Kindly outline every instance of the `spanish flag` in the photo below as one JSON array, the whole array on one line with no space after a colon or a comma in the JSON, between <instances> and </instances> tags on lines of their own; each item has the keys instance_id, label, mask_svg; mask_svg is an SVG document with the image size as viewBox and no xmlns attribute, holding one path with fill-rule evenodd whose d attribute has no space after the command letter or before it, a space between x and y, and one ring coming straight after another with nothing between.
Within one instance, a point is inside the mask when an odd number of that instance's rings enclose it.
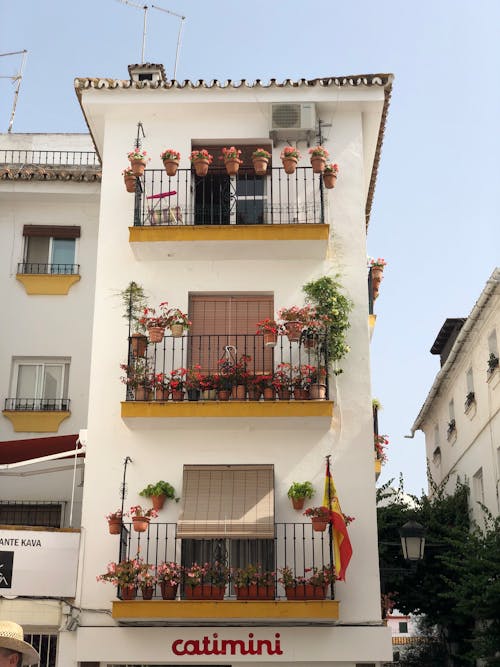
<instances>
[{"instance_id":1,"label":"spanish flag","mask_svg":"<svg viewBox=\"0 0 500 667\"><path fill-rule=\"evenodd\" d=\"M348 534L346 525L330 470L330 461L329 456L327 456L325 485L324 494L323 505L332 510L332 537L335 565L336 576L338 580L345 580L345 574L352 555L352 548Z\"/></svg>"}]
</instances>

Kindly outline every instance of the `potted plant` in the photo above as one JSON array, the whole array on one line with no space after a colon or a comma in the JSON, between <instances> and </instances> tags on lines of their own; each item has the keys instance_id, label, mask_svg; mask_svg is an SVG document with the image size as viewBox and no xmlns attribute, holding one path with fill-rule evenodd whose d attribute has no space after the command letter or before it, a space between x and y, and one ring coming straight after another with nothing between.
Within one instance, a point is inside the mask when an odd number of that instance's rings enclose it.
<instances>
[{"instance_id":1,"label":"potted plant","mask_svg":"<svg viewBox=\"0 0 500 667\"><path fill-rule=\"evenodd\" d=\"M202 400L215 400L217 393L217 377L213 374L209 373L207 374L201 374L200 383L201 396Z\"/></svg>"},{"instance_id":2,"label":"potted plant","mask_svg":"<svg viewBox=\"0 0 500 667\"><path fill-rule=\"evenodd\" d=\"M495 371L499 366L499 357L492 352L489 355L488 360L487 377L488 379L492 376Z\"/></svg>"},{"instance_id":3,"label":"potted plant","mask_svg":"<svg viewBox=\"0 0 500 667\"><path fill-rule=\"evenodd\" d=\"M309 396L311 400L325 400L327 387L326 382L326 377L327 373L326 368L319 366L314 366L313 369L308 376L309 388Z\"/></svg>"},{"instance_id":4,"label":"potted plant","mask_svg":"<svg viewBox=\"0 0 500 667\"><path fill-rule=\"evenodd\" d=\"M331 320L330 316L317 314L315 308L311 308L310 313L310 318L305 327L301 332L300 343L305 349L313 349L317 348L319 343L325 338Z\"/></svg>"},{"instance_id":5,"label":"potted plant","mask_svg":"<svg viewBox=\"0 0 500 667\"><path fill-rule=\"evenodd\" d=\"M131 364L121 364L120 367L126 374L119 379L125 384L133 390L133 397L135 401L148 401L152 399L153 379L153 375L145 359L138 358L131 361Z\"/></svg>"},{"instance_id":6,"label":"potted plant","mask_svg":"<svg viewBox=\"0 0 500 667\"><path fill-rule=\"evenodd\" d=\"M192 323L189 319L187 314L183 313L180 309L176 308L171 308L168 313L168 325L173 338L182 337L184 330L188 330Z\"/></svg>"},{"instance_id":7,"label":"potted plant","mask_svg":"<svg viewBox=\"0 0 500 667\"><path fill-rule=\"evenodd\" d=\"M288 490L287 495L292 501L293 509L298 510L302 510L306 499L311 499L315 493L315 489L310 481L303 482L293 482Z\"/></svg>"},{"instance_id":8,"label":"potted plant","mask_svg":"<svg viewBox=\"0 0 500 667\"><path fill-rule=\"evenodd\" d=\"M325 506L315 507L306 509L303 513L304 516L311 518L312 526L314 531L320 532L324 532L327 526L332 520L332 510Z\"/></svg>"},{"instance_id":9,"label":"potted plant","mask_svg":"<svg viewBox=\"0 0 500 667\"><path fill-rule=\"evenodd\" d=\"M172 370L170 374L169 385L173 401L184 401L184 393L185 377L188 369L182 367L177 369Z\"/></svg>"},{"instance_id":10,"label":"potted plant","mask_svg":"<svg viewBox=\"0 0 500 667\"><path fill-rule=\"evenodd\" d=\"M274 384L274 378L273 374L267 373L269 374L257 374L253 379L253 383L258 389L262 395L265 400L275 400L276 396L276 390Z\"/></svg>"},{"instance_id":11,"label":"potted plant","mask_svg":"<svg viewBox=\"0 0 500 667\"><path fill-rule=\"evenodd\" d=\"M216 379L217 400L228 401L234 384L235 374L235 364L224 357L218 360L218 372L215 377Z\"/></svg>"},{"instance_id":12,"label":"potted plant","mask_svg":"<svg viewBox=\"0 0 500 667\"><path fill-rule=\"evenodd\" d=\"M323 181L325 188L329 189L333 189L335 186L339 170L338 166L337 164L327 163L325 166L323 173Z\"/></svg>"},{"instance_id":13,"label":"potted plant","mask_svg":"<svg viewBox=\"0 0 500 667\"><path fill-rule=\"evenodd\" d=\"M222 154L219 159L223 160L227 171L228 175L235 175L238 173L239 167L243 162L240 158L242 151L238 149L233 146L229 147L230 148L224 147L222 149Z\"/></svg>"},{"instance_id":14,"label":"potted plant","mask_svg":"<svg viewBox=\"0 0 500 667\"><path fill-rule=\"evenodd\" d=\"M169 323L169 318L170 310L168 307L168 302L163 302L159 304L159 310L157 313L155 308L145 307L142 316L139 321L143 325L147 328L150 341L153 343L158 343L163 341L165 330Z\"/></svg>"},{"instance_id":15,"label":"potted plant","mask_svg":"<svg viewBox=\"0 0 500 667\"><path fill-rule=\"evenodd\" d=\"M280 155L284 169L286 174L294 174L298 163L301 157L299 150L295 147L291 146L285 146Z\"/></svg>"},{"instance_id":16,"label":"potted plant","mask_svg":"<svg viewBox=\"0 0 500 667\"><path fill-rule=\"evenodd\" d=\"M306 295L306 302L315 308L315 317L322 317L326 327L326 335L325 344L327 348L327 360L335 364L333 373L337 375L343 371L337 367L337 362L343 358L349 351L347 343L347 332L350 326L349 317L353 304L342 292L340 283L329 276L323 276L306 284L302 288Z\"/></svg>"},{"instance_id":17,"label":"potted plant","mask_svg":"<svg viewBox=\"0 0 500 667\"><path fill-rule=\"evenodd\" d=\"M120 596L122 600L131 599L135 599L140 575L152 566L143 563L142 559L138 558L124 560L118 562L110 562L107 567L107 572L96 577L97 581L111 583L120 588Z\"/></svg>"},{"instance_id":18,"label":"potted plant","mask_svg":"<svg viewBox=\"0 0 500 667\"><path fill-rule=\"evenodd\" d=\"M323 173L326 165L326 161L329 156L329 153L327 149L320 145L318 145L309 149L310 159L311 164L314 173Z\"/></svg>"},{"instance_id":19,"label":"potted plant","mask_svg":"<svg viewBox=\"0 0 500 667\"><path fill-rule=\"evenodd\" d=\"M152 508L145 510L139 505L130 507L130 514L132 519L133 527L136 532L144 532L148 529L151 518L155 518L158 516L158 512Z\"/></svg>"},{"instance_id":20,"label":"potted plant","mask_svg":"<svg viewBox=\"0 0 500 667\"><path fill-rule=\"evenodd\" d=\"M275 581L276 573L262 569L260 565L249 564L244 568L237 568L232 570L231 576L236 592L237 599L275 599Z\"/></svg>"},{"instance_id":21,"label":"potted plant","mask_svg":"<svg viewBox=\"0 0 500 667\"><path fill-rule=\"evenodd\" d=\"M252 401L259 401L262 394L261 379L261 375L255 375L249 376L248 383L248 399Z\"/></svg>"},{"instance_id":22,"label":"potted plant","mask_svg":"<svg viewBox=\"0 0 500 667\"><path fill-rule=\"evenodd\" d=\"M278 571L282 574L278 580L285 588L287 599L325 599L328 585L335 581L335 570L333 565L326 565L321 567L316 566L304 569L304 576L296 576L291 568L288 565Z\"/></svg>"},{"instance_id":23,"label":"potted plant","mask_svg":"<svg viewBox=\"0 0 500 667\"><path fill-rule=\"evenodd\" d=\"M127 193L135 193L136 187L136 177L132 169L129 167L123 170L122 173L124 180L125 185Z\"/></svg>"},{"instance_id":24,"label":"potted plant","mask_svg":"<svg viewBox=\"0 0 500 667\"><path fill-rule=\"evenodd\" d=\"M283 362L283 363L278 364L273 375L272 384L280 400L290 400L292 383L292 367L290 363Z\"/></svg>"},{"instance_id":25,"label":"potted plant","mask_svg":"<svg viewBox=\"0 0 500 667\"><path fill-rule=\"evenodd\" d=\"M155 400L160 401L167 401L170 393L169 380L166 375L162 372L153 375L153 387L155 391Z\"/></svg>"},{"instance_id":26,"label":"potted plant","mask_svg":"<svg viewBox=\"0 0 500 667\"><path fill-rule=\"evenodd\" d=\"M219 600L223 599L225 588L229 580L230 573L227 567L222 563L216 561L212 563L206 563L202 566L195 563L190 567L184 569L184 591L186 599L212 599Z\"/></svg>"},{"instance_id":27,"label":"potted plant","mask_svg":"<svg viewBox=\"0 0 500 667\"><path fill-rule=\"evenodd\" d=\"M116 511L106 515L106 519L108 522L109 534L119 534L121 533L123 514L120 508Z\"/></svg>"},{"instance_id":28,"label":"potted plant","mask_svg":"<svg viewBox=\"0 0 500 667\"><path fill-rule=\"evenodd\" d=\"M161 594L163 599L168 600L175 600L178 586L181 582L183 577L183 567L175 562L166 562L164 561L159 564L156 570L156 575L157 581L160 585Z\"/></svg>"},{"instance_id":29,"label":"potted plant","mask_svg":"<svg viewBox=\"0 0 500 667\"><path fill-rule=\"evenodd\" d=\"M383 272L385 267L388 263L382 258L369 258L368 265L371 271L371 275L372 289L373 301L377 298L379 294L379 288L381 281L383 277Z\"/></svg>"},{"instance_id":30,"label":"potted plant","mask_svg":"<svg viewBox=\"0 0 500 667\"><path fill-rule=\"evenodd\" d=\"M201 383L204 377L201 372L201 367L198 363L194 367L187 369L185 379L185 385L189 402L190 401L198 401L200 397L201 391Z\"/></svg>"},{"instance_id":31,"label":"potted plant","mask_svg":"<svg viewBox=\"0 0 500 667\"><path fill-rule=\"evenodd\" d=\"M302 331L307 323L311 320L311 308L308 304L302 307L294 306L286 308L281 308L278 312L278 317L283 323L283 327L290 342L299 342Z\"/></svg>"},{"instance_id":32,"label":"potted plant","mask_svg":"<svg viewBox=\"0 0 500 667\"><path fill-rule=\"evenodd\" d=\"M142 598L145 600L151 600L153 597L157 581L154 565L145 565L143 570L139 573L138 578L138 585L141 590Z\"/></svg>"},{"instance_id":33,"label":"potted plant","mask_svg":"<svg viewBox=\"0 0 500 667\"><path fill-rule=\"evenodd\" d=\"M189 158L195 170L196 175L202 177L207 175L209 166L213 162L213 157L205 148L200 150L194 150L190 153Z\"/></svg>"},{"instance_id":34,"label":"potted plant","mask_svg":"<svg viewBox=\"0 0 500 667\"><path fill-rule=\"evenodd\" d=\"M280 326L274 319L270 318L265 318L256 324L257 328L256 335L263 335L264 347L272 347L276 346L278 333L280 333Z\"/></svg>"},{"instance_id":35,"label":"potted plant","mask_svg":"<svg viewBox=\"0 0 500 667\"><path fill-rule=\"evenodd\" d=\"M141 177L144 173L147 162L149 159L147 156L147 152L139 147L134 147L127 155L131 165L131 169L133 173L136 177Z\"/></svg>"},{"instance_id":36,"label":"potted plant","mask_svg":"<svg viewBox=\"0 0 500 667\"><path fill-rule=\"evenodd\" d=\"M138 494L141 496L151 498L154 510L160 510L163 508L164 504L167 499L175 499L176 503L180 500L175 495L175 489L170 483L160 480L154 484L150 483Z\"/></svg>"},{"instance_id":37,"label":"potted plant","mask_svg":"<svg viewBox=\"0 0 500 667\"><path fill-rule=\"evenodd\" d=\"M144 357L147 349L147 338L144 334L146 329L140 320L146 305L146 298L142 286L132 281L119 293L124 310L123 316L127 321L129 325L129 334L131 337L131 351L134 356L139 357Z\"/></svg>"},{"instance_id":38,"label":"potted plant","mask_svg":"<svg viewBox=\"0 0 500 667\"><path fill-rule=\"evenodd\" d=\"M167 149L161 153L160 157L164 165L166 172L169 177L175 176L180 162L181 154L177 151L173 149Z\"/></svg>"},{"instance_id":39,"label":"potted plant","mask_svg":"<svg viewBox=\"0 0 500 667\"><path fill-rule=\"evenodd\" d=\"M389 444L388 436L384 435L374 434L374 445L376 457L376 460L381 461L382 466L387 460L387 456L385 451L385 447Z\"/></svg>"},{"instance_id":40,"label":"potted plant","mask_svg":"<svg viewBox=\"0 0 500 667\"><path fill-rule=\"evenodd\" d=\"M266 150L262 148L257 148L252 154L252 159L253 165L256 175L263 176L266 174L268 164L271 157L271 153Z\"/></svg>"},{"instance_id":41,"label":"potted plant","mask_svg":"<svg viewBox=\"0 0 500 667\"><path fill-rule=\"evenodd\" d=\"M308 364L298 365L292 367L292 383L294 399L297 400L309 400L310 396L309 391L311 383L311 376L315 367Z\"/></svg>"}]
</instances>

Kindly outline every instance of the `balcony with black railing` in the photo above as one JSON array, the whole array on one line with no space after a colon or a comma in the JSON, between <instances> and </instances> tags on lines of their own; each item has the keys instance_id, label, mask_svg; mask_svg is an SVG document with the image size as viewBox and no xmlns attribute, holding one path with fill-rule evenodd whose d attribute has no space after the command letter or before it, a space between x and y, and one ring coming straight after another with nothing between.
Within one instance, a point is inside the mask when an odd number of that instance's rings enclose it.
<instances>
[{"instance_id":1,"label":"balcony with black railing","mask_svg":"<svg viewBox=\"0 0 500 667\"><path fill-rule=\"evenodd\" d=\"M5 410L32 411L69 411L70 399L30 398L7 398L5 401Z\"/></svg>"},{"instance_id":2,"label":"balcony with black railing","mask_svg":"<svg viewBox=\"0 0 500 667\"><path fill-rule=\"evenodd\" d=\"M151 342L151 338L135 335L130 338L128 362L122 366L122 380L127 386L125 400L122 404L122 417L223 417L260 417L265 416L288 417L320 417L331 418L333 404L329 397L327 343L324 335L305 336L299 332L292 340L284 334L271 341L263 336L246 334L236 335L225 334L172 336L160 334L159 343Z\"/></svg>"},{"instance_id":3,"label":"balcony with black railing","mask_svg":"<svg viewBox=\"0 0 500 667\"><path fill-rule=\"evenodd\" d=\"M100 162L97 154L93 151L46 150L0 149L0 165L15 165L29 166L33 165L48 166L100 167Z\"/></svg>"},{"instance_id":4,"label":"balcony with black railing","mask_svg":"<svg viewBox=\"0 0 500 667\"><path fill-rule=\"evenodd\" d=\"M240 171L236 176L229 176L222 170L212 169L206 177L198 177L191 169L179 169L174 177L169 177L164 170L146 170L143 176L136 180L133 226L130 230L130 240L137 256L143 259L157 257L146 244L169 243L169 256L176 258L181 250L192 254L194 250L201 252L192 242L219 242L244 241L247 248L249 242L260 243L259 251L265 243L300 244L300 248L289 247L284 256L311 257L324 257L329 236L328 215L329 196L324 188L321 175L313 173L311 167L298 167L294 175L287 175L283 169L273 167L266 176L259 176L249 170ZM223 248L218 248L218 253L224 257ZM277 256L274 247L271 252L270 256ZM185 247L190 242L192 248ZM234 247L230 247L234 257Z\"/></svg>"},{"instance_id":5,"label":"balcony with black railing","mask_svg":"<svg viewBox=\"0 0 500 667\"><path fill-rule=\"evenodd\" d=\"M61 264L47 263L22 262L18 264L17 274L38 275L38 274L61 275L75 275L79 274L80 268L80 264L65 263Z\"/></svg>"},{"instance_id":6,"label":"balcony with black railing","mask_svg":"<svg viewBox=\"0 0 500 667\"><path fill-rule=\"evenodd\" d=\"M124 522L121 527L118 562L129 561L140 557L144 570L152 575L146 587L132 586L132 595L122 587L117 589L117 596L122 602L113 602L113 617L123 622L132 621L136 623L177 619L181 625L195 624L205 621L216 625L289 624L333 624L338 618L338 604L335 600L333 554L330 528L321 533L313 530L311 523L293 523L275 522L274 537L267 539L183 539L177 524L150 522L144 532L135 532L132 524ZM168 575L175 573L173 585L162 585L163 563L167 564ZM254 571L264 583L256 584L244 583L245 576L255 580ZM199 599L217 600L215 604L199 605ZM204 597L195 597L193 573L196 574L197 593Z\"/></svg>"},{"instance_id":7,"label":"balcony with black railing","mask_svg":"<svg viewBox=\"0 0 500 667\"><path fill-rule=\"evenodd\" d=\"M66 398L55 399L49 398L15 397L17 398L6 398L4 406L3 414L12 424L15 432L38 432L42 433L57 432L61 422L70 416L70 400Z\"/></svg>"}]
</instances>

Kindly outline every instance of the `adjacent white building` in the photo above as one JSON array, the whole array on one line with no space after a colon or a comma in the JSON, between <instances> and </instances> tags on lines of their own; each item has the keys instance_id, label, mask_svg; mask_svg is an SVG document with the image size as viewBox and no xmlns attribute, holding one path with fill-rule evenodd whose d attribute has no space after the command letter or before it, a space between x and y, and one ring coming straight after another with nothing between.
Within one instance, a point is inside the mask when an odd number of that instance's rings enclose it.
<instances>
[{"instance_id":1,"label":"adjacent white building","mask_svg":"<svg viewBox=\"0 0 500 667\"><path fill-rule=\"evenodd\" d=\"M445 481L447 489L453 490L458 479L470 485L470 505L474 519L481 524L483 513L478 503L484 504L495 517L499 512L500 456L500 372L498 363L500 331L500 268L493 271L472 311L467 318L446 319L431 349L431 353L440 355L441 367L412 428L412 433L419 429L425 432L426 451L433 480L438 484Z\"/></svg>"},{"instance_id":2,"label":"adjacent white building","mask_svg":"<svg viewBox=\"0 0 500 667\"><path fill-rule=\"evenodd\" d=\"M372 398L370 378L366 237L392 84L392 75L367 75L265 83L177 82L168 80L161 65L131 66L129 80L77 79L74 86L102 165L102 182L81 183L83 189L61 196L61 206L75 202L77 211L71 218L52 200L58 225L80 225L72 263L81 267L67 295L30 294L29 301L51 310L46 329L37 338L12 335L9 356L0 360L11 379L20 363L45 356L46 364L34 362L33 396L19 396L20 379L3 387L12 412L21 412L19 398L36 399L22 412L70 412L49 435L79 433L86 445L78 571L74 596L59 594L72 604L61 608L57 667L206 664L221 665L260 664L361 666L378 665L392 658L391 632L381 621L375 500ZM342 362L343 374L329 374L327 399L254 400L248 393L238 400L167 400L156 391L139 400L134 388L126 389L120 364L128 363L135 373L144 362L157 374L199 364L205 373L217 371L217 359L250 356L248 372L256 379L273 372L279 363L320 367L323 358L281 335L275 348L266 348L255 332L256 321L275 316L279 308L304 305L303 285L326 275L340 278L345 295L353 302L348 335L349 353ZM345 578L325 600L288 600L279 583L273 600L238 600L229 585L222 600L191 601L181 588L175 600L162 600L157 588L153 600L127 600L111 585L95 581L110 562L138 555L149 563L225 560L232 567L258 563L273 570L288 565L300 576L309 567L326 565L330 559L328 534L314 534L308 519L292 508L286 492L293 481L311 480L316 492L310 505L322 505L326 455L331 457L333 475L343 511L357 519L348 529L354 552ZM142 286L152 307L166 301L188 313L193 325L180 339L166 333L160 343L149 342L144 356L134 356L118 293L132 281ZM138 491L162 478L174 486L181 502L168 502L145 533L135 533L127 518L120 537L109 534L104 516L120 507L125 489L124 509L149 502ZM14 230L10 257L12 289L23 289L15 262L27 262L25 225L38 225L35 194L32 207L20 219L14 208L7 225ZM319 142L318 133L341 171L335 189L326 189L309 165L308 146ZM126 192L121 174L137 135L151 159L133 194ZM239 175L227 176L217 158L223 146L235 146L243 151ZM193 149L206 149L216 157L207 177L196 177L187 158ZM294 175L285 174L279 156L286 144L297 145L303 156ZM273 154L266 176L256 176L249 157L257 146ZM180 168L173 178L166 175L159 156L168 147L181 152ZM15 431L15 415L4 414L10 440L38 438L38 431ZM95 300L87 270L83 241L91 236L96 242L87 263L95 270ZM47 253L57 251L57 230L51 230ZM56 396L44 395L44 386L57 387ZM52 380L35 391L45 372ZM42 222L55 225L48 208ZM76 337L67 342L70 321ZM10 487L8 499L20 498ZM57 337L50 343L51 322Z\"/></svg>"}]
</instances>

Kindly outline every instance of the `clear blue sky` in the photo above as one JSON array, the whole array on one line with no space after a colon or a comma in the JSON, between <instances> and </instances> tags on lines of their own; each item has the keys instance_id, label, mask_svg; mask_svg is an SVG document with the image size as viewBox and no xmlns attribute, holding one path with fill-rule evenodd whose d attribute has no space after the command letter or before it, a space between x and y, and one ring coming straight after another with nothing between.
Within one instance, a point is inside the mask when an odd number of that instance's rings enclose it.
<instances>
[{"instance_id":1,"label":"clear blue sky","mask_svg":"<svg viewBox=\"0 0 500 667\"><path fill-rule=\"evenodd\" d=\"M403 472L407 491L418 493L426 486L423 435L419 432L413 440L405 439L439 368L439 360L428 352L445 317L467 316L499 258L500 109L499 58L500 1L496 0L375 0L328 1L254 0L250 3L239 0L153 0L157 4L186 15L177 79L280 79L393 71L396 76L368 238L369 255L385 257L388 263L376 308L378 319L372 343L373 393L385 407L380 416L381 432L390 434L389 462L383 470L380 483ZM142 12L113 0L0 0L0 53L24 49L29 51L14 126L14 132L86 132L73 89L75 76L128 77L127 65L141 60ZM146 61L164 63L168 75L172 74L179 20L150 9ZM7 131L13 88L11 82L0 78L0 131ZM0 58L0 75L14 74L20 63L19 58Z\"/></svg>"}]
</instances>

